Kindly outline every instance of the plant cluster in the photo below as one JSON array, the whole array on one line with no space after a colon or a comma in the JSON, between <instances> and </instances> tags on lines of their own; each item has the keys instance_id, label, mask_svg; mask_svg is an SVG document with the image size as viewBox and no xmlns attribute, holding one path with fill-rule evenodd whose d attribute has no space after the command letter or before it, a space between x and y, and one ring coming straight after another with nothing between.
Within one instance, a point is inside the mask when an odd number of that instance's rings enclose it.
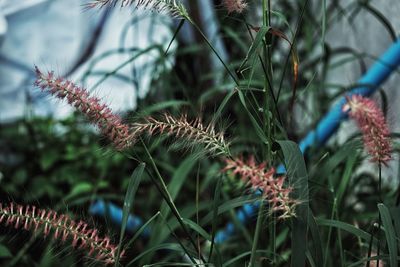
<instances>
[{"instance_id":1,"label":"plant cluster","mask_svg":"<svg viewBox=\"0 0 400 267\"><path fill-rule=\"evenodd\" d=\"M52 72L45 73L35 66L36 79L34 86L74 107L77 113L62 122L33 117L5 126L0 133L0 165L1 195L5 196L0 201L0 259L6 259L9 266L50 264L64 266L80 265L78 252L54 254L52 249L34 241L37 235L53 236L53 240L71 241L73 247L95 260L93 264L123 266L324 266L397 266L400 243L399 190L383 186L385 172L398 151L397 134L390 132L390 124L377 102L350 89L327 84L325 75L331 67L330 61L343 52L332 49L320 37L345 12L336 2L322 7L321 22L312 16L316 8L308 1L269 1L222 0L215 4L216 23L220 23L222 48L231 58L222 56L221 49L203 32L195 2L186 3L176 0L92 0L85 5L88 9L114 7L151 10L181 21L173 27L173 38L157 62L165 68L153 77L152 88L146 98L138 100L137 110L128 112L126 118L116 113L90 90ZM324 146L317 134L311 135L314 144L306 147L301 140L317 123L335 99L331 96L343 96L339 119L347 117L355 121L358 131L343 144L333 141ZM93 218L99 227L91 228L87 222L74 220L62 210L67 206L91 213L91 203L99 203ZM184 25L194 32L195 44L189 45L179 42ZM55 206L50 210L8 202L9 198L17 199L19 203L37 202ZM357 13L362 8L377 15L370 3L357 3L346 8ZM18 241L26 230L34 233L23 248L9 236L13 233ZM130 63L146 51L119 49L121 53L133 53ZM175 53L176 61L172 69L167 67L167 53ZM103 230L111 236L119 234L119 244L114 244L109 237L100 237ZM104 74L103 81L113 73L127 83L135 82L119 76L117 71ZM188 150L170 149L171 144L185 144ZM107 141L101 139L85 122L95 126ZM217 126L223 118L229 126L221 130ZM177 40L178 50L170 52L171 43ZM325 49L315 58L309 57L319 50L321 44ZM368 166L367 171L359 171L362 161ZM30 194L21 194L21 187Z\"/></svg>"}]
</instances>

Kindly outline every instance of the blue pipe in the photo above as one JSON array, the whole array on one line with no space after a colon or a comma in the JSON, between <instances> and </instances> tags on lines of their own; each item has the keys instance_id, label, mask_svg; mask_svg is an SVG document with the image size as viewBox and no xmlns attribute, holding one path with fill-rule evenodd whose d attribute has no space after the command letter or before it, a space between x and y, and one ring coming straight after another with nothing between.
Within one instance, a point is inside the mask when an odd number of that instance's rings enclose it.
<instances>
[{"instance_id":1,"label":"blue pipe","mask_svg":"<svg viewBox=\"0 0 400 267\"><path fill-rule=\"evenodd\" d=\"M338 128L341 121L347 118L347 113L343 112L342 108L346 101L346 97L356 94L364 96L371 96L376 90L390 75L390 74L400 66L400 39L399 39L389 47L389 49L382 55L358 81L358 87L353 89L342 96L326 115L322 118L314 130L310 132L299 142L299 148L303 154L309 147L314 146L318 147L324 144L335 132ZM251 218L255 216L259 207L259 201L251 204L245 204L242 208L238 210L236 214L238 221L244 224L248 222ZM229 222L224 229L217 232L215 238L215 243L222 243L229 239L235 232L235 227L233 223ZM282 164L277 167L277 173L285 173L285 166Z\"/></svg>"},{"instance_id":2,"label":"blue pipe","mask_svg":"<svg viewBox=\"0 0 400 267\"><path fill-rule=\"evenodd\" d=\"M316 128L307 134L299 143L300 150L304 153L310 146L314 146L318 147L324 144L335 132L339 126L341 121L347 118L347 114L341 110L346 101L346 97L351 95L358 94L365 96L371 96L376 90L390 75L390 74L400 66L400 38L374 63L358 82L358 87L348 92L336 102L328 113L321 119ZM236 218L240 223L245 224L256 215L259 205L259 201L251 204L246 204L236 212ZM230 238L235 232L235 225L230 221L224 229L217 232L215 236L215 243L219 244L224 242ZM122 218L122 209L110 203L108 208L109 215L113 222L117 224L121 224ZM90 207L90 213L97 215L106 216L106 208L103 201L97 201ZM142 220L136 216L130 215L128 221L127 230L132 232L143 224ZM277 173L285 173L285 168L282 164L277 167ZM149 234L148 229L145 234Z\"/></svg>"},{"instance_id":3,"label":"blue pipe","mask_svg":"<svg viewBox=\"0 0 400 267\"><path fill-rule=\"evenodd\" d=\"M97 200L90 205L89 212L90 214L100 216L109 217L114 224L118 225L122 225L123 212L121 208L110 202L106 202L102 200ZM137 216L133 215L129 215L126 227L126 231L132 234L137 230L143 225L143 220ZM142 236L147 237L151 231L147 228L143 231Z\"/></svg>"}]
</instances>

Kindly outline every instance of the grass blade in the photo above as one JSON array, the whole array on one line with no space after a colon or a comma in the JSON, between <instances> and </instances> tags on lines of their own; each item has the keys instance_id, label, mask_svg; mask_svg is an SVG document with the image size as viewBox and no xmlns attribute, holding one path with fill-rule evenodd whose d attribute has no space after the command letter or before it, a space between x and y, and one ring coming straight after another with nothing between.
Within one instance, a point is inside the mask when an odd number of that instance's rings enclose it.
<instances>
[{"instance_id":1,"label":"grass blade","mask_svg":"<svg viewBox=\"0 0 400 267\"><path fill-rule=\"evenodd\" d=\"M123 215L121 224L121 228L119 244L117 254L117 258L115 263L115 267L118 264L121 250L121 246L122 242L125 232L128 219L132 204L139 185L141 181L146 164L145 163L141 163L134 171L129 182L129 183L125 197L124 201L123 210Z\"/></svg>"},{"instance_id":2,"label":"grass blade","mask_svg":"<svg viewBox=\"0 0 400 267\"><path fill-rule=\"evenodd\" d=\"M396 239L396 235L389 210L384 204L381 203L377 205L381 216L383 225L385 230L385 234L389 252L389 256L390 266L393 267L397 267L398 265L397 257L398 253L397 243Z\"/></svg>"},{"instance_id":3,"label":"grass blade","mask_svg":"<svg viewBox=\"0 0 400 267\"><path fill-rule=\"evenodd\" d=\"M297 144L291 141L285 140L283 141L277 141L281 148L284 156L287 173L290 183L294 189L292 195L292 197L300 202L296 209L296 213L297 217L292 219L292 249L291 266L296 267L305 266L306 258L307 243L309 208L308 176L303 156Z\"/></svg>"}]
</instances>

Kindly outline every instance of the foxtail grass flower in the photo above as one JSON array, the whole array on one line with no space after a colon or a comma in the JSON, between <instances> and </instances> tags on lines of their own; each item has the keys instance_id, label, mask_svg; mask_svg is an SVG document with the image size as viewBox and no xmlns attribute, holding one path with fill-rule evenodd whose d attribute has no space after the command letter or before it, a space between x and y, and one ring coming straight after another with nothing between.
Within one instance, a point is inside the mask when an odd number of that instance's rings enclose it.
<instances>
[{"instance_id":1,"label":"foxtail grass flower","mask_svg":"<svg viewBox=\"0 0 400 267\"><path fill-rule=\"evenodd\" d=\"M206 126L202 123L201 119L196 119L192 121L188 121L187 115L184 115L179 118L176 118L168 114L165 114L159 119L152 117L147 117L143 123L134 123L132 126L132 131L134 135L138 135L146 131L149 135L162 134L167 134L171 136L175 136L178 140L186 141L189 146L200 144L205 146L205 150L213 154L218 155L222 154L229 155L229 144L225 140L223 132L216 132L214 126L210 124Z\"/></svg>"},{"instance_id":2,"label":"foxtail grass flower","mask_svg":"<svg viewBox=\"0 0 400 267\"><path fill-rule=\"evenodd\" d=\"M270 205L272 212L277 212L280 214L277 218L282 219L289 218L295 216L295 207L299 202L290 197L290 193L293 191L292 187L286 187L284 185L286 177L282 176L274 177L276 173L275 168L266 169L266 163L256 164L254 157L252 155L246 162L243 158L225 159L225 165L224 172L231 171L236 175L239 175L243 181L251 185L253 190L261 190L264 198Z\"/></svg>"},{"instance_id":3,"label":"foxtail grass flower","mask_svg":"<svg viewBox=\"0 0 400 267\"><path fill-rule=\"evenodd\" d=\"M94 96L90 96L87 90L76 85L72 82L63 78L54 76L54 72L42 73L38 67L35 67L37 78L35 82L35 85L48 92L60 99L66 99L69 104L73 106L87 117L90 122L94 124L99 128L103 135L107 136L117 150L124 150L134 143L133 137L130 133L128 125L124 124L119 116L113 113L109 107L105 104L101 103L100 99Z\"/></svg>"},{"instance_id":4,"label":"foxtail grass flower","mask_svg":"<svg viewBox=\"0 0 400 267\"><path fill-rule=\"evenodd\" d=\"M93 0L89 3L85 5L87 9L94 8L101 8L107 6L113 6L128 7L132 6L137 9L140 8L152 10L161 13L169 12L172 17L181 17L189 19L189 17L186 8L181 4L179 0Z\"/></svg>"},{"instance_id":5,"label":"foxtail grass flower","mask_svg":"<svg viewBox=\"0 0 400 267\"><path fill-rule=\"evenodd\" d=\"M237 13L241 13L247 8L247 4L245 0L223 0L223 3L229 14L230 13L237 12Z\"/></svg>"},{"instance_id":6,"label":"foxtail grass flower","mask_svg":"<svg viewBox=\"0 0 400 267\"><path fill-rule=\"evenodd\" d=\"M67 215L61 214L57 214L57 212L50 210L39 209L34 206L24 206L11 203L7 205L0 203L0 223L5 222L6 226L11 225L16 229L22 229L35 232L42 231L45 237L51 234L49 233L53 233L55 239L59 239L64 242L71 238L72 242L72 247L80 249L88 249L88 255L106 264L112 264L116 262L118 247L112 244L109 237L100 238L97 229L90 229L87 223L81 221L77 222L73 220ZM120 253L123 255L124 251Z\"/></svg>"},{"instance_id":7,"label":"foxtail grass flower","mask_svg":"<svg viewBox=\"0 0 400 267\"><path fill-rule=\"evenodd\" d=\"M382 111L373 100L357 95L353 95L347 98L347 104L344 105L343 110L349 112L349 116L355 121L362 133L364 145L366 149L371 156L371 161L386 164L391 158L391 153L390 132Z\"/></svg>"}]
</instances>

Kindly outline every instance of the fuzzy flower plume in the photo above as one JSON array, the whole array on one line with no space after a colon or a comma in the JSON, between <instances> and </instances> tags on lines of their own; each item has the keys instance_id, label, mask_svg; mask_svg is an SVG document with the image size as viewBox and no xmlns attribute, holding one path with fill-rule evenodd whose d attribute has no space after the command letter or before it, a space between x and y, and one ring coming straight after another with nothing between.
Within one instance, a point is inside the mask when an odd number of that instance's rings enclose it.
<instances>
[{"instance_id":1,"label":"fuzzy flower plume","mask_svg":"<svg viewBox=\"0 0 400 267\"><path fill-rule=\"evenodd\" d=\"M34 206L24 206L11 203L7 205L0 204L0 223L5 222L6 225L12 225L17 229L22 228L26 230L31 230L35 232L42 230L45 236L48 236L52 231L55 239L61 239L63 242L69 239L72 239L72 245L74 248L85 249L89 250L88 255L93 257L97 260L107 264L112 264L116 262L118 246L113 245L108 237L100 238L97 230L88 228L88 224L82 221L77 222L73 220L66 215L58 214L54 211L50 210L39 209ZM123 255L124 251L120 254Z\"/></svg>"},{"instance_id":2,"label":"fuzzy flower plume","mask_svg":"<svg viewBox=\"0 0 400 267\"><path fill-rule=\"evenodd\" d=\"M248 4L244 1L246 0L223 0L223 3L228 12L229 13L238 12L236 13L241 13L246 9L247 5Z\"/></svg>"},{"instance_id":3,"label":"fuzzy flower plume","mask_svg":"<svg viewBox=\"0 0 400 267\"><path fill-rule=\"evenodd\" d=\"M173 17L183 17L189 19L188 13L184 6L180 1L176 0L93 0L85 5L86 9L97 8L102 8L107 6L116 7L114 6L127 7L133 7L137 9L140 8L145 9L152 10L159 13L163 13L168 12Z\"/></svg>"},{"instance_id":4,"label":"fuzzy flower plume","mask_svg":"<svg viewBox=\"0 0 400 267\"><path fill-rule=\"evenodd\" d=\"M52 71L45 74L40 71L38 67L35 67L37 79L36 78L35 85L39 87L44 91L46 91L58 98L67 100L69 104L73 106L87 117L91 123L97 125L103 135L107 136L117 150L124 150L134 143L129 127L123 123L120 117L112 112L110 108L106 105L101 103L100 99L96 97L90 96L88 92L83 88L79 87L70 81L60 77L56 77Z\"/></svg>"},{"instance_id":5,"label":"fuzzy flower plume","mask_svg":"<svg viewBox=\"0 0 400 267\"><path fill-rule=\"evenodd\" d=\"M293 188L284 186L285 176L274 177L275 173L276 173L274 168L266 169L266 163L256 164L254 157L251 157L246 161L241 158L231 159L225 159L226 167L222 170L225 172L229 170L233 172L233 174L240 176L242 180L251 185L254 190L261 190L265 199L270 203L272 212L279 212L279 218L282 219L289 218L295 215L295 207L298 202L289 196Z\"/></svg>"},{"instance_id":6,"label":"fuzzy flower plume","mask_svg":"<svg viewBox=\"0 0 400 267\"><path fill-rule=\"evenodd\" d=\"M200 119L189 121L186 115L181 116L180 118L176 118L168 114L164 114L160 119L149 117L142 123L134 123L132 126L133 132L136 136L146 131L150 135L161 134L165 133L169 135L174 136L179 139L186 141L188 145L192 145L201 144L205 146L205 150L213 154L218 155L222 154L229 155L229 144L225 140L223 132L216 132L214 126L211 124L204 126Z\"/></svg>"},{"instance_id":7,"label":"fuzzy flower plume","mask_svg":"<svg viewBox=\"0 0 400 267\"><path fill-rule=\"evenodd\" d=\"M365 148L372 157L371 161L386 164L391 158L391 153L390 132L382 111L378 107L376 103L372 100L358 95L354 95L349 98L343 108L344 111L349 111L349 116L356 122L362 133Z\"/></svg>"}]
</instances>

